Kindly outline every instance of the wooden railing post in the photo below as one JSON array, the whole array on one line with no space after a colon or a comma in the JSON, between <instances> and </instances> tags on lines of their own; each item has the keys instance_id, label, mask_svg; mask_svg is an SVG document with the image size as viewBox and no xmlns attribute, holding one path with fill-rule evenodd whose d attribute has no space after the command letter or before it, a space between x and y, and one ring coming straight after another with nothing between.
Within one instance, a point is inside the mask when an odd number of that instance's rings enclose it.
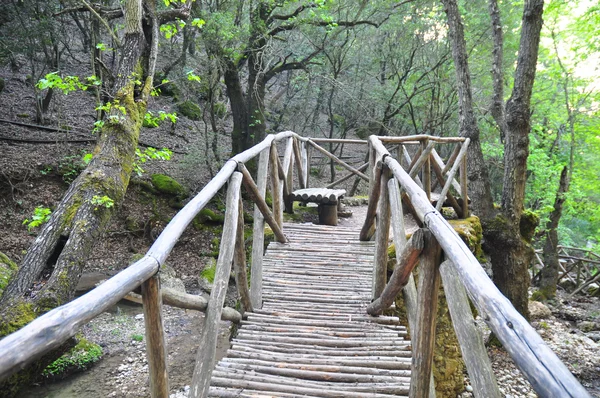
<instances>
[{"instance_id":1,"label":"wooden railing post","mask_svg":"<svg viewBox=\"0 0 600 398\"><path fill-rule=\"evenodd\" d=\"M308 188L310 187L310 178L312 159L312 147L309 143L308 141L307 141L303 143L304 149L304 151L306 155L306 180L305 187Z\"/></svg>"},{"instance_id":2,"label":"wooden railing post","mask_svg":"<svg viewBox=\"0 0 600 398\"><path fill-rule=\"evenodd\" d=\"M262 308L262 268L264 248L264 232L265 220L263 214L255 202L254 211L254 219L253 232L250 289L251 303L254 308L258 309ZM266 192L267 180L269 161L270 149L265 149L260 154L257 173L257 193L264 199Z\"/></svg>"},{"instance_id":3,"label":"wooden railing post","mask_svg":"<svg viewBox=\"0 0 600 398\"><path fill-rule=\"evenodd\" d=\"M423 167L423 175L422 179L425 192L428 199L432 198L431 197L431 168L430 157L428 154ZM426 139L422 141L422 146L424 150L428 148L429 141Z\"/></svg>"},{"instance_id":4,"label":"wooden railing post","mask_svg":"<svg viewBox=\"0 0 600 398\"><path fill-rule=\"evenodd\" d=\"M379 200L382 169L382 162L378 162L373 166L372 173L372 182L370 182L369 200L366 217L363 225L361 229L359 239L362 241L366 241L370 240L374 233L375 227L375 218L377 210L377 207Z\"/></svg>"},{"instance_id":5,"label":"wooden railing post","mask_svg":"<svg viewBox=\"0 0 600 398\"><path fill-rule=\"evenodd\" d=\"M439 265L441 253L441 248L435 238L430 232L426 230L424 240L424 248L420 259L417 315L416 330L411 331L413 346L413 352L411 372L410 397L415 398L427 397L430 387L435 341L435 331L438 302L438 294L440 283Z\"/></svg>"},{"instance_id":6,"label":"wooden railing post","mask_svg":"<svg viewBox=\"0 0 600 398\"><path fill-rule=\"evenodd\" d=\"M277 144L273 143L270 148L270 165L269 167L270 171L271 187L272 205L273 215L278 225L281 227L283 223L283 212L281 190L281 186L279 178L279 174L278 157L276 145Z\"/></svg>"},{"instance_id":7,"label":"wooden railing post","mask_svg":"<svg viewBox=\"0 0 600 398\"><path fill-rule=\"evenodd\" d=\"M474 392L475 397L490 398L500 398L502 395L499 390L481 334L476 328L466 292L456 271L450 261L446 260L440 266L440 272L453 326L460 344L462 354Z\"/></svg>"},{"instance_id":8,"label":"wooden railing post","mask_svg":"<svg viewBox=\"0 0 600 398\"><path fill-rule=\"evenodd\" d=\"M200 341L190 392L190 398L203 398L207 396L215 359L217 338L220 320L228 284L234 252L238 218L239 214L238 210L242 178L242 173L234 172L230 178L227 194L225 218L213 286L204 321Z\"/></svg>"},{"instance_id":9,"label":"wooden railing post","mask_svg":"<svg viewBox=\"0 0 600 398\"><path fill-rule=\"evenodd\" d=\"M244 221L243 202L240 194L238 211L239 215L238 218L236 235L234 259L234 271L236 284L239 297L244 310L244 312L253 312L253 308L250 297L250 293L248 287L246 264L246 256L244 236Z\"/></svg>"},{"instance_id":10,"label":"wooden railing post","mask_svg":"<svg viewBox=\"0 0 600 398\"><path fill-rule=\"evenodd\" d=\"M293 202L291 196L293 189L293 166L294 162L293 151L293 136L287 139L283 162L283 168L284 174L283 195L284 211L289 214L293 214Z\"/></svg>"},{"instance_id":11,"label":"wooden railing post","mask_svg":"<svg viewBox=\"0 0 600 398\"><path fill-rule=\"evenodd\" d=\"M468 184L467 161L467 157L466 153L462 160L460 170L460 174L461 194L463 201L463 211L462 218L466 218L469 217L468 194ZM464 146L468 146L468 142L465 142Z\"/></svg>"},{"instance_id":12,"label":"wooden railing post","mask_svg":"<svg viewBox=\"0 0 600 398\"><path fill-rule=\"evenodd\" d=\"M297 170L298 180L300 188L302 189L306 188L305 174L304 161L298 139L295 136L293 139L293 143L294 157Z\"/></svg>"},{"instance_id":13,"label":"wooden railing post","mask_svg":"<svg viewBox=\"0 0 600 398\"><path fill-rule=\"evenodd\" d=\"M373 275L372 299L376 299L380 297L387 283L387 266L388 256L387 252L389 243L390 213L390 201L388 191L388 182L390 174L386 167L381 173L379 187L380 191L379 198L379 210L376 223L376 236Z\"/></svg>"},{"instance_id":14,"label":"wooden railing post","mask_svg":"<svg viewBox=\"0 0 600 398\"><path fill-rule=\"evenodd\" d=\"M143 282L141 286L144 316L146 341L146 351L149 371L150 387L150 393L152 398L169 398L169 389L166 344L162 315L162 300L160 288L160 278L156 275Z\"/></svg>"}]
</instances>

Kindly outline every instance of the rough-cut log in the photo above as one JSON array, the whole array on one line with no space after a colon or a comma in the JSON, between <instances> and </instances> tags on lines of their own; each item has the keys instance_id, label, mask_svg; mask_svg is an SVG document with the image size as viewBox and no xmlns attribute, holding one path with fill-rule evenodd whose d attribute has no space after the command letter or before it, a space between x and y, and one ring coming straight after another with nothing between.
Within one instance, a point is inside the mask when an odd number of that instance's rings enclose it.
<instances>
[{"instance_id":1,"label":"rough-cut log","mask_svg":"<svg viewBox=\"0 0 600 398\"><path fill-rule=\"evenodd\" d=\"M291 214L293 213L293 202L291 199L291 193L293 189L293 167L294 163L293 152L293 137L291 137L287 140L283 163L284 177L283 195L284 209L286 213Z\"/></svg>"},{"instance_id":2,"label":"rough-cut log","mask_svg":"<svg viewBox=\"0 0 600 398\"><path fill-rule=\"evenodd\" d=\"M440 195L438 201L438 207L440 201L443 204L446 199L448 200L455 211L457 215L462 214L462 209L458 203L455 197L448 191L445 198ZM446 182L443 175L442 170L432 154L431 156L432 166L436 176L438 183L442 186L444 186Z\"/></svg>"},{"instance_id":3,"label":"rough-cut log","mask_svg":"<svg viewBox=\"0 0 600 398\"><path fill-rule=\"evenodd\" d=\"M470 140L466 139L457 157L455 162L450 170L448 174L448 178L440 194L440 197L443 198L447 195L452 184L452 182L457 171L463 162L463 160L466 156ZM443 204L443 199L436 205L436 210L440 210ZM463 202L468 202L468 197L463 197ZM461 190L461 194L463 193Z\"/></svg>"},{"instance_id":4,"label":"rough-cut log","mask_svg":"<svg viewBox=\"0 0 600 398\"><path fill-rule=\"evenodd\" d=\"M441 253L441 249L434 236L427 231L424 235L424 246L420 261L419 287L416 330L412 335L413 345L413 353L411 373L410 398L416 398L425 397L430 387L435 341L435 327L436 323L440 277L438 268Z\"/></svg>"},{"instance_id":5,"label":"rough-cut log","mask_svg":"<svg viewBox=\"0 0 600 398\"><path fill-rule=\"evenodd\" d=\"M383 311L391 306L399 292L405 287L414 268L418 262L418 258L423 249L423 230L419 228L412 236L406 245L401 249L397 247L396 250L401 250L400 256L390 279L380 297L373 301L367 308L367 313L371 315L380 315Z\"/></svg>"},{"instance_id":6,"label":"rough-cut log","mask_svg":"<svg viewBox=\"0 0 600 398\"><path fill-rule=\"evenodd\" d=\"M264 247L264 229L265 221L261 211L256 203L254 206L254 218L252 248L252 258L251 271L250 288L251 302L254 308L262 308L262 285L263 271L262 266ZM267 180L270 150L263 150L260 154L257 175L257 194L260 198L264 198L266 193Z\"/></svg>"},{"instance_id":7,"label":"rough-cut log","mask_svg":"<svg viewBox=\"0 0 600 398\"><path fill-rule=\"evenodd\" d=\"M310 138L310 140L316 143L332 143L353 144L368 144L367 140L345 139L340 139L318 138Z\"/></svg>"},{"instance_id":8,"label":"rough-cut log","mask_svg":"<svg viewBox=\"0 0 600 398\"><path fill-rule=\"evenodd\" d=\"M380 142L395 143L405 143L411 141L422 141L426 140L433 141L441 143L445 143L460 142L464 141L464 137L442 137L427 135L415 135L411 136L404 136L400 137L394 136L383 136L379 137Z\"/></svg>"},{"instance_id":9,"label":"rough-cut log","mask_svg":"<svg viewBox=\"0 0 600 398\"><path fill-rule=\"evenodd\" d=\"M362 241L366 241L370 240L374 233L375 222L375 218L377 210L377 205L379 201L380 189L382 170L382 162L377 162L373 168L373 179L369 196L369 200L366 217L360 233L359 239Z\"/></svg>"},{"instance_id":10,"label":"rough-cut log","mask_svg":"<svg viewBox=\"0 0 600 398\"><path fill-rule=\"evenodd\" d=\"M589 397L587 392L529 324L515 309L505 296L503 296L487 276L479 263L454 230L430 204L421 190L394 159L388 156L385 162L411 198L417 213L434 235L444 250L446 256L454 265L471 299L494 333L500 340L515 362L539 394L546 396ZM371 140L371 145L383 155L388 152L378 140Z\"/></svg>"},{"instance_id":11,"label":"rough-cut log","mask_svg":"<svg viewBox=\"0 0 600 398\"><path fill-rule=\"evenodd\" d=\"M295 201L310 202L314 203L337 204L342 197L346 194L346 190L342 189L335 190L326 188L310 188L306 189L302 189L292 192L292 199Z\"/></svg>"},{"instance_id":12,"label":"rough-cut log","mask_svg":"<svg viewBox=\"0 0 600 398\"><path fill-rule=\"evenodd\" d=\"M469 217L469 211L468 188L468 169L467 160L465 156L461 163L460 170L461 192L461 196L463 200L462 218L466 218ZM469 144L466 141L465 146Z\"/></svg>"},{"instance_id":13,"label":"rough-cut log","mask_svg":"<svg viewBox=\"0 0 600 398\"><path fill-rule=\"evenodd\" d=\"M305 177L305 173L303 159L301 153L300 146L298 141L294 136L293 141L293 146L295 163L298 171L298 179L301 190L302 189L306 188Z\"/></svg>"},{"instance_id":14,"label":"rough-cut log","mask_svg":"<svg viewBox=\"0 0 600 398\"><path fill-rule=\"evenodd\" d=\"M162 305L160 284L160 280L156 275L146 280L142 285L142 292L144 317L146 336L146 349L148 364L150 384L150 393L152 398L169 398L169 389L167 359L167 350L162 315Z\"/></svg>"},{"instance_id":15,"label":"rough-cut log","mask_svg":"<svg viewBox=\"0 0 600 398\"><path fill-rule=\"evenodd\" d=\"M372 299L379 298L385 287L387 280L387 268L388 256L387 251L389 244L390 212L390 202L388 191L388 183L390 174L387 168L381 172L379 203L379 211L377 217L376 228L374 264L373 269Z\"/></svg>"},{"instance_id":16,"label":"rough-cut log","mask_svg":"<svg viewBox=\"0 0 600 398\"><path fill-rule=\"evenodd\" d=\"M261 212L265 220L269 225L273 231L278 242L283 243L287 242L279 223L275 220L275 216L270 211L267 204L261 196L259 190L246 167L242 163L238 164L238 169L243 176L244 186L246 187L247 191ZM273 203L275 203L275 199L273 197Z\"/></svg>"},{"instance_id":17,"label":"rough-cut log","mask_svg":"<svg viewBox=\"0 0 600 398\"><path fill-rule=\"evenodd\" d=\"M282 189L280 181L279 168L279 160L276 147L273 143L270 150L270 168L271 192L272 202L273 216L277 224L281 227L283 223L283 206Z\"/></svg>"},{"instance_id":18,"label":"rough-cut log","mask_svg":"<svg viewBox=\"0 0 600 398\"><path fill-rule=\"evenodd\" d=\"M413 159L411 159L410 155L406 147L406 146L403 145L402 147L404 159L407 165L407 170L411 170L411 165L415 165L414 164ZM419 187L423 188L423 186L422 182L418 176L415 176L415 181L418 185ZM416 161L415 157L414 161Z\"/></svg>"},{"instance_id":19,"label":"rough-cut log","mask_svg":"<svg viewBox=\"0 0 600 398\"><path fill-rule=\"evenodd\" d=\"M460 281L459 277L454 268L448 260L440 264L440 273L454 329L460 344L462 355L466 365L475 396L484 398L500 398L501 396L482 337L475 325L473 317L466 292Z\"/></svg>"},{"instance_id":20,"label":"rough-cut log","mask_svg":"<svg viewBox=\"0 0 600 398\"><path fill-rule=\"evenodd\" d=\"M331 188L353 177L355 175L352 173L350 173L327 185L326 184L326 188ZM368 169L368 163L364 163L364 164L357 168L357 170L363 172Z\"/></svg>"},{"instance_id":21,"label":"rough-cut log","mask_svg":"<svg viewBox=\"0 0 600 398\"><path fill-rule=\"evenodd\" d=\"M206 315L204 321L193 377L189 396L195 398L205 397L207 394L216 353L216 348L219 322L227 288L233 258L236 235L241 184L243 178L241 173L235 172L230 179L227 195L225 220L216 268L216 272Z\"/></svg>"},{"instance_id":22,"label":"rough-cut log","mask_svg":"<svg viewBox=\"0 0 600 398\"><path fill-rule=\"evenodd\" d=\"M234 271L238 295L245 312L252 312L253 308L250 297L250 293L248 287L246 264L246 256L244 236L244 221L243 204L241 196L240 196L238 208L239 213L237 227L234 257Z\"/></svg>"},{"instance_id":23,"label":"rough-cut log","mask_svg":"<svg viewBox=\"0 0 600 398\"><path fill-rule=\"evenodd\" d=\"M311 140L307 142L312 145L316 150L327 156L335 162L350 171L364 180L369 181L368 177L364 174L340 159L328 151L321 147Z\"/></svg>"},{"instance_id":24,"label":"rough-cut log","mask_svg":"<svg viewBox=\"0 0 600 398\"><path fill-rule=\"evenodd\" d=\"M423 140L421 145L424 149L422 154L427 154L423 165L422 175L423 185L427 198L431 198L431 163L430 158L431 150L433 150L434 145L432 145L434 141ZM427 153L430 145L431 145L431 148L428 155Z\"/></svg>"}]
</instances>

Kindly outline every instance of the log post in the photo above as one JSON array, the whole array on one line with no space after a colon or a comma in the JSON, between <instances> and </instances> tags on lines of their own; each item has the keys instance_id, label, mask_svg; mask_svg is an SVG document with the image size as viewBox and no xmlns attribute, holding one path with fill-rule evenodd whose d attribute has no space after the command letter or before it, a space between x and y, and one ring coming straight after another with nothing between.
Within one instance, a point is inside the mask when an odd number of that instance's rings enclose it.
<instances>
[{"instance_id":1,"label":"log post","mask_svg":"<svg viewBox=\"0 0 600 398\"><path fill-rule=\"evenodd\" d=\"M306 152L306 179L305 188L309 188L310 184L310 177L312 158L312 149L311 145L309 145L307 141L303 143L305 154Z\"/></svg>"},{"instance_id":2,"label":"log post","mask_svg":"<svg viewBox=\"0 0 600 398\"><path fill-rule=\"evenodd\" d=\"M440 246L433 235L427 230L424 237L424 248L420 260L419 284L416 329L411 335L413 340L413 352L411 372L410 397L415 398L426 397L430 387L435 339L435 330L438 301L438 294L440 282L439 263L441 252Z\"/></svg>"},{"instance_id":3,"label":"log post","mask_svg":"<svg viewBox=\"0 0 600 398\"><path fill-rule=\"evenodd\" d=\"M470 141L467 137L458 155L454 164L448 173L446 182L440 194L440 197L445 197L448 193L454 179L454 176L465 158L468 147ZM464 211L464 204L463 206L463 213ZM465 199L463 197L463 202Z\"/></svg>"},{"instance_id":4,"label":"log post","mask_svg":"<svg viewBox=\"0 0 600 398\"><path fill-rule=\"evenodd\" d=\"M283 195L284 211L289 214L293 214L293 202L291 199L292 188L293 182L293 166L294 162L293 155L293 137L289 137L286 143L286 147L284 155L283 166L284 176Z\"/></svg>"},{"instance_id":5,"label":"log post","mask_svg":"<svg viewBox=\"0 0 600 398\"><path fill-rule=\"evenodd\" d=\"M299 185L301 189L306 188L305 179L304 164L299 143L296 137L293 137L293 146L295 163L297 168L297 172Z\"/></svg>"},{"instance_id":6,"label":"log post","mask_svg":"<svg viewBox=\"0 0 600 398\"><path fill-rule=\"evenodd\" d=\"M454 196L448 191L445 197L440 196L440 197L436 206L436 210L440 211L446 198L447 198L457 215L461 215L463 211L456 200ZM439 164L436 162L433 154L430 155L430 160L432 163L432 167L434 171L436 176L437 182L439 182L440 186L444 186L446 182Z\"/></svg>"},{"instance_id":7,"label":"log post","mask_svg":"<svg viewBox=\"0 0 600 398\"><path fill-rule=\"evenodd\" d=\"M258 207L266 221L272 229L278 242L286 244L287 240L281 228L277 222L274 215L270 211L267 204L260 196L258 188L255 184L249 172L241 162L238 166L239 173L240 171L243 176L243 181L248 193Z\"/></svg>"},{"instance_id":8,"label":"log post","mask_svg":"<svg viewBox=\"0 0 600 398\"><path fill-rule=\"evenodd\" d=\"M409 241L402 249L396 265L388 283L385 286L380 296L368 305L367 312L370 315L381 315L385 309L389 308L400 291L406 286L414 268L417 264L419 256L423 249L423 233L421 228L414 233Z\"/></svg>"},{"instance_id":9,"label":"log post","mask_svg":"<svg viewBox=\"0 0 600 398\"><path fill-rule=\"evenodd\" d=\"M253 312L248 285L246 265L246 256L244 236L244 225L243 202L240 194L238 211L239 215L238 217L236 237L234 256L234 272L237 289L240 300L245 312Z\"/></svg>"},{"instance_id":10,"label":"log post","mask_svg":"<svg viewBox=\"0 0 600 398\"><path fill-rule=\"evenodd\" d=\"M406 165L405 170L410 171L411 169L412 160L405 145L402 145L403 155L405 161L407 166ZM415 181L420 188L423 188L423 184L419 177L415 177ZM401 163L400 160L399 163Z\"/></svg>"},{"instance_id":11,"label":"log post","mask_svg":"<svg viewBox=\"0 0 600 398\"><path fill-rule=\"evenodd\" d=\"M460 174L461 194L463 201L463 211L462 218L466 218L469 217L468 196L468 186L467 163L467 155L465 155L462 160L460 170ZM463 145L468 147L468 140Z\"/></svg>"},{"instance_id":12,"label":"log post","mask_svg":"<svg viewBox=\"0 0 600 398\"><path fill-rule=\"evenodd\" d=\"M262 268L264 249L264 231L265 221L261 211L255 202L254 209L254 219L253 232L251 268L250 289L251 303L253 307L258 309L262 308ZM265 148L260 154L257 173L257 193L261 199L264 199L266 192L270 150Z\"/></svg>"},{"instance_id":13,"label":"log post","mask_svg":"<svg viewBox=\"0 0 600 398\"><path fill-rule=\"evenodd\" d=\"M150 386L150 393L152 398L169 398L169 389L167 359L166 344L165 336L162 317L162 301L159 277L155 275L141 284L146 338L146 349L149 372Z\"/></svg>"},{"instance_id":14,"label":"log post","mask_svg":"<svg viewBox=\"0 0 600 398\"><path fill-rule=\"evenodd\" d=\"M207 396L214 364L219 324L228 284L234 252L234 244L236 237L240 191L242 179L242 173L234 172L230 178L227 194L225 219L214 281L203 326L190 392L190 398L203 398Z\"/></svg>"},{"instance_id":15,"label":"log post","mask_svg":"<svg viewBox=\"0 0 600 398\"><path fill-rule=\"evenodd\" d=\"M423 175L422 179L425 192L428 199L432 198L431 197L431 167L430 156L428 155L425 161L423 168ZM424 149L424 154L428 148L429 142L428 140L423 140L421 145ZM431 141L432 145L435 141ZM429 152L433 149L433 145L431 149Z\"/></svg>"},{"instance_id":16,"label":"log post","mask_svg":"<svg viewBox=\"0 0 600 398\"><path fill-rule=\"evenodd\" d=\"M373 175L373 180L370 186L369 201L365 221L361 229L359 239L362 241L366 241L370 240L374 233L375 215L376 217L377 207L379 200L382 169L382 162L377 162L373 167L372 171Z\"/></svg>"},{"instance_id":17,"label":"log post","mask_svg":"<svg viewBox=\"0 0 600 398\"><path fill-rule=\"evenodd\" d=\"M459 277L450 260L446 260L440 266L440 273L454 329L458 338L465 363L474 392L475 397L500 398L501 396L482 337L476 328L466 292L460 281Z\"/></svg>"},{"instance_id":18,"label":"log post","mask_svg":"<svg viewBox=\"0 0 600 398\"><path fill-rule=\"evenodd\" d=\"M375 299L379 298L385 287L387 280L387 264L388 256L387 252L389 243L390 213L390 204L388 190L388 182L390 174L387 168L381 173L379 185L380 190L379 199L379 211L377 216L376 237L374 260L372 298Z\"/></svg>"},{"instance_id":19,"label":"log post","mask_svg":"<svg viewBox=\"0 0 600 398\"><path fill-rule=\"evenodd\" d=\"M277 224L282 228L283 220L283 212L281 190L279 177L278 158L277 149L275 143L273 143L270 148L270 173L271 185L272 205L273 215Z\"/></svg>"}]
</instances>

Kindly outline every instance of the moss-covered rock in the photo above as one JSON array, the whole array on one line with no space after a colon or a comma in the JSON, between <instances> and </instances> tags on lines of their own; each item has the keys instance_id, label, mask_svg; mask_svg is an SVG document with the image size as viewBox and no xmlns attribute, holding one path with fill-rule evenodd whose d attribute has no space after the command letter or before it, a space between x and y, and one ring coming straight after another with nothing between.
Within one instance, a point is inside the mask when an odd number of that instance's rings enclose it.
<instances>
[{"instance_id":1,"label":"moss-covered rock","mask_svg":"<svg viewBox=\"0 0 600 398\"><path fill-rule=\"evenodd\" d=\"M0 252L0 298L4 290L8 284L11 278L15 273L18 269L17 264L10 260L4 253Z\"/></svg>"},{"instance_id":2,"label":"moss-covered rock","mask_svg":"<svg viewBox=\"0 0 600 398\"><path fill-rule=\"evenodd\" d=\"M177 111L181 114L192 120L198 121L202 119L202 111L199 105L189 100L182 102L177 105Z\"/></svg>"},{"instance_id":3,"label":"moss-covered rock","mask_svg":"<svg viewBox=\"0 0 600 398\"><path fill-rule=\"evenodd\" d=\"M465 219L450 220L448 221L461 238L464 241L480 263L484 263L488 260L485 257L482 247L482 240L483 236L482 231L482 226L478 217L476 216L472 216Z\"/></svg>"},{"instance_id":4,"label":"moss-covered rock","mask_svg":"<svg viewBox=\"0 0 600 398\"><path fill-rule=\"evenodd\" d=\"M530 244L535 234L536 229L538 226L540 221L540 217L533 211L527 209L522 212L519 226L522 237Z\"/></svg>"},{"instance_id":5,"label":"moss-covered rock","mask_svg":"<svg viewBox=\"0 0 600 398\"><path fill-rule=\"evenodd\" d=\"M56 379L56 378L61 379L75 372L79 372L88 369L102 357L102 348L97 344L93 343L82 337L78 337L78 343L70 350L57 359L45 368L42 373L43 376Z\"/></svg>"},{"instance_id":6,"label":"moss-covered rock","mask_svg":"<svg viewBox=\"0 0 600 398\"><path fill-rule=\"evenodd\" d=\"M209 208L203 208L193 220L194 226L198 229L203 229L199 226L203 224L223 225L224 221L224 215L217 213Z\"/></svg>"},{"instance_id":7,"label":"moss-covered rock","mask_svg":"<svg viewBox=\"0 0 600 398\"><path fill-rule=\"evenodd\" d=\"M178 182L174 179L166 175L162 174L153 174L151 177L152 184L155 188L158 191L165 194L175 196L181 198L187 196L187 190Z\"/></svg>"}]
</instances>

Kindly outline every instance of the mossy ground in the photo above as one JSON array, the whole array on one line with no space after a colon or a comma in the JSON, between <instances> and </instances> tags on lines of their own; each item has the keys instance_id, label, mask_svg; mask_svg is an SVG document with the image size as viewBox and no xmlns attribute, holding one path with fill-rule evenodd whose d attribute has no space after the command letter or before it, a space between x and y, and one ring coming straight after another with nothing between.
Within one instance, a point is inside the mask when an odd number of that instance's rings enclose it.
<instances>
[{"instance_id":1,"label":"mossy ground","mask_svg":"<svg viewBox=\"0 0 600 398\"><path fill-rule=\"evenodd\" d=\"M74 347L46 367L42 373L42 376L56 378L63 378L72 373L88 369L90 367L102 357L102 348L98 345L89 341L82 337L78 337L78 342Z\"/></svg>"}]
</instances>

